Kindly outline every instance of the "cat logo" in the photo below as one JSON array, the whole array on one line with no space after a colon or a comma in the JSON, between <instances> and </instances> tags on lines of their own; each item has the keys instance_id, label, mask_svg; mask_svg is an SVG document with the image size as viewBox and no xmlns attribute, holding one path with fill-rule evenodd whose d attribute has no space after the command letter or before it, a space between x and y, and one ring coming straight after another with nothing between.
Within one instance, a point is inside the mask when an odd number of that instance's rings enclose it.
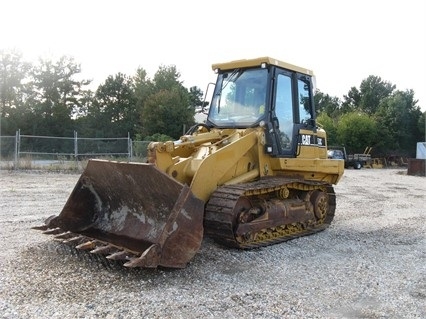
<instances>
[{"instance_id":1,"label":"cat logo","mask_svg":"<svg viewBox=\"0 0 426 319\"><path fill-rule=\"evenodd\" d=\"M301 143L303 145L311 145L311 135L304 135L303 133Z\"/></svg>"},{"instance_id":2,"label":"cat logo","mask_svg":"<svg viewBox=\"0 0 426 319\"><path fill-rule=\"evenodd\" d=\"M301 144L304 145L311 145L324 146L323 139L314 135L308 135L302 134L301 137Z\"/></svg>"}]
</instances>

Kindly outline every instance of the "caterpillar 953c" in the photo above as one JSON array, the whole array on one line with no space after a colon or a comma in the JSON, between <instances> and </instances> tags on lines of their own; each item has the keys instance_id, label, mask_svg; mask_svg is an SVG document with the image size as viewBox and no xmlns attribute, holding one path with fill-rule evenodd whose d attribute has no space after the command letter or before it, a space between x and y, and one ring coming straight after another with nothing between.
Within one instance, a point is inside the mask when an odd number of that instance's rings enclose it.
<instances>
[{"instance_id":1,"label":"caterpillar 953c","mask_svg":"<svg viewBox=\"0 0 426 319\"><path fill-rule=\"evenodd\" d=\"M334 217L336 202L333 185L338 182L344 171L343 160L328 159L326 132L317 125L315 118L312 71L267 57L212 64L217 77L206 121L193 127L177 141L149 143L147 163L131 163L97 160L90 160L60 214L46 219L44 226L36 227L66 243L74 243L77 248L105 255L107 259L122 260L126 267L160 267L183 268L190 262L200 248L204 235L211 237L218 243L231 247L246 249L270 245L323 230L328 226Z\"/></svg>"}]
</instances>

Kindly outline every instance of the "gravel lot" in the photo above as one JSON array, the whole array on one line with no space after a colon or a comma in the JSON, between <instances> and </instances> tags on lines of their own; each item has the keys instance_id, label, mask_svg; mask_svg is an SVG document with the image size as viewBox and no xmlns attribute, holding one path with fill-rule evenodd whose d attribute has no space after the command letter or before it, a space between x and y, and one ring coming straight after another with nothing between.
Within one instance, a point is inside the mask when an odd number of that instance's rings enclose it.
<instances>
[{"instance_id":1,"label":"gravel lot","mask_svg":"<svg viewBox=\"0 0 426 319\"><path fill-rule=\"evenodd\" d=\"M426 177L406 176L404 169L371 169L353 170L349 169L335 189L337 196L336 216L332 225L321 233L253 251L230 250L220 246L205 238L200 252L184 270L169 270L125 269L117 264L109 264L56 243L49 237L29 228L40 225L46 217L60 212L80 175L74 174L0 171L0 318L256 318L426 318Z\"/></svg>"}]
</instances>

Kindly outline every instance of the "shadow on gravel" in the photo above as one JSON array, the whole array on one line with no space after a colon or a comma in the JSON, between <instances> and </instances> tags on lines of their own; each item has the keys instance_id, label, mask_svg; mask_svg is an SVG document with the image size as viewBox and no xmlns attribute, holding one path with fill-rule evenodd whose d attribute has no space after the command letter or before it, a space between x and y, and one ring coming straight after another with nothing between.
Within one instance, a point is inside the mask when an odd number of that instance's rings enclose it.
<instances>
[{"instance_id":1,"label":"shadow on gravel","mask_svg":"<svg viewBox=\"0 0 426 319\"><path fill-rule=\"evenodd\" d=\"M58 273L68 276L87 276L92 281L103 281L111 279L127 282L136 282L145 284L153 287L182 280L186 281L193 279L195 273L199 275L208 274L214 276L219 274L232 275L250 268L254 264L259 263L262 258L261 249L246 251L222 247L206 237L200 250L186 268L178 269L159 267L155 269L147 268L130 268L123 266L125 261L110 260L99 254L92 254L87 251L77 249L73 246L51 240L34 245L26 249L13 261L17 270L25 271L25 268L34 269L29 263L36 263L43 276L56 277Z\"/></svg>"},{"instance_id":2,"label":"shadow on gravel","mask_svg":"<svg viewBox=\"0 0 426 319\"><path fill-rule=\"evenodd\" d=\"M158 275L158 270L165 271L175 271L172 269L165 269L157 268L159 269L143 268L129 268L124 266L125 261L115 260L109 260L102 255L98 254L93 254L87 251L77 249L73 246L53 241L48 241L50 242L43 243L36 246L32 250L28 250L24 253L28 253L40 255L48 253L51 263L58 263L59 266L64 263L68 264L72 263L77 265L81 268L86 267L92 271L107 271L118 275L135 276L147 276L151 278Z\"/></svg>"}]
</instances>

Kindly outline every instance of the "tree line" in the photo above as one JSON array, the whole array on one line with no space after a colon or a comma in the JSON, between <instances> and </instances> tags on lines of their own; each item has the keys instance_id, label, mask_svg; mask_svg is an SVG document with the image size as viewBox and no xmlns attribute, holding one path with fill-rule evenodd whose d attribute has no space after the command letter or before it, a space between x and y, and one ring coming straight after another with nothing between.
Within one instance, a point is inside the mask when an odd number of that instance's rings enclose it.
<instances>
[{"instance_id":1,"label":"tree line","mask_svg":"<svg viewBox=\"0 0 426 319\"><path fill-rule=\"evenodd\" d=\"M63 56L56 60L48 59L41 59L35 64L24 61L21 53L16 51L0 51L0 135L14 135L18 128L22 134L45 136L73 136L73 132L77 131L81 137L117 137L130 135L133 140L154 140L177 139L188 128L195 124L194 119L196 108L202 105L203 91L195 86L188 89L184 86L176 66L160 66L151 79L144 68L138 68L133 76L120 73L111 75L94 90L90 89L91 80L81 79L81 66L71 57ZM383 154L395 153L399 155L414 156L417 141L423 141L425 134L425 113L422 113L415 99L413 90L400 91L392 84L372 75L362 81L360 87L352 87L342 100L317 90L315 94L315 101L318 123L328 132L328 145L345 145L348 151L359 152L372 145L376 153Z\"/></svg>"},{"instance_id":2,"label":"tree line","mask_svg":"<svg viewBox=\"0 0 426 319\"><path fill-rule=\"evenodd\" d=\"M89 88L92 81L79 78L81 71L80 65L71 57L64 56L55 61L48 59L40 59L36 65L23 61L22 53L0 51L0 95L1 135L14 135L19 128L22 134L45 136L73 136L73 132L78 131L80 137L125 137L129 136L137 140L149 139L153 137L176 138L182 135L184 127L188 128L194 124L195 108L202 104L202 92L198 87L185 88L180 80L180 74L175 66L160 66L152 79L148 77L145 69L139 67L133 77L120 73L110 76L93 91Z\"/></svg>"},{"instance_id":3,"label":"tree line","mask_svg":"<svg viewBox=\"0 0 426 319\"><path fill-rule=\"evenodd\" d=\"M426 112L422 112L417 100L414 97L415 93L412 89L404 91L397 90L395 85L382 79L378 76L371 75L362 81L359 88L352 87L342 100L316 90L315 99L317 114L317 120L324 128L328 134L328 144L344 146L352 152L358 153L372 146L375 154L379 156L388 155L415 157L416 143L425 140L425 125Z\"/></svg>"}]
</instances>

